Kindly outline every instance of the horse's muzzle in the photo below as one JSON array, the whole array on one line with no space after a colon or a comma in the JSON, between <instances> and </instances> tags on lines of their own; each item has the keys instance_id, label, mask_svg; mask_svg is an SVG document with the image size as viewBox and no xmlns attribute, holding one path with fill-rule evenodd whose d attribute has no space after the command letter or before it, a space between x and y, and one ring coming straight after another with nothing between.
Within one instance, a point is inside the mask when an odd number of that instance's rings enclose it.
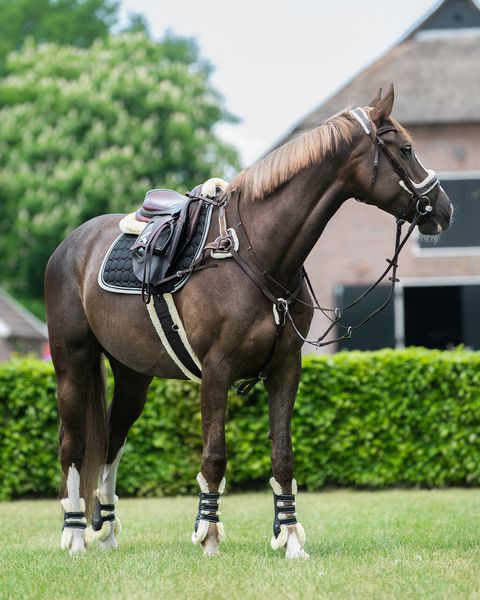
<instances>
[{"instance_id":1,"label":"horse's muzzle","mask_svg":"<svg viewBox=\"0 0 480 600\"><path fill-rule=\"evenodd\" d=\"M447 230L451 224L454 210L451 201L441 186L438 184L438 190L435 197L432 201L433 209L432 214L421 219L418 226L420 233L427 235L437 235Z\"/></svg>"}]
</instances>

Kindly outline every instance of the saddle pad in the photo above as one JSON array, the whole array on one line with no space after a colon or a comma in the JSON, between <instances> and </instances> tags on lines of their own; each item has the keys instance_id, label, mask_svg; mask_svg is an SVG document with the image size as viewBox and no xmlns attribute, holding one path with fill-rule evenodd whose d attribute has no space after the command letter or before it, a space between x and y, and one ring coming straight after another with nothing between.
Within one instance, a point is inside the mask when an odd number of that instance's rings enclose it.
<instances>
[{"instance_id":1,"label":"saddle pad","mask_svg":"<svg viewBox=\"0 0 480 600\"><path fill-rule=\"evenodd\" d=\"M130 249L137 237L136 235L121 233L114 241L107 252L100 268L98 276L98 282L101 288L109 292L128 294L141 294L141 283L134 274L132 266L132 254ZM205 205L201 211L196 232L189 243L174 263L173 272L186 269L199 257L208 236L213 205ZM182 288L192 273L188 273L182 277L151 288L152 295L172 293Z\"/></svg>"}]
</instances>

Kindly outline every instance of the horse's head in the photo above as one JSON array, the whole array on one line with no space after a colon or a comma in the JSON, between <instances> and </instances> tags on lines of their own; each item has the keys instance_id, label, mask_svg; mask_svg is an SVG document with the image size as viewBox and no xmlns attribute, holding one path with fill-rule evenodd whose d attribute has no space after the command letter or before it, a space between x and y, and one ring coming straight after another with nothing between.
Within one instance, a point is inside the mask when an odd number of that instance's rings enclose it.
<instances>
[{"instance_id":1,"label":"horse's head","mask_svg":"<svg viewBox=\"0 0 480 600\"><path fill-rule=\"evenodd\" d=\"M364 131L351 157L356 170L356 182L355 197L361 201L372 204L402 220L411 222L415 220L421 233L431 235L439 234L450 226L453 208L434 171L428 170L424 167L414 152L412 140L403 127L391 117L394 99L393 85L391 84L387 93L382 99L380 89L368 107L353 109L350 113L358 122Z\"/></svg>"}]
</instances>

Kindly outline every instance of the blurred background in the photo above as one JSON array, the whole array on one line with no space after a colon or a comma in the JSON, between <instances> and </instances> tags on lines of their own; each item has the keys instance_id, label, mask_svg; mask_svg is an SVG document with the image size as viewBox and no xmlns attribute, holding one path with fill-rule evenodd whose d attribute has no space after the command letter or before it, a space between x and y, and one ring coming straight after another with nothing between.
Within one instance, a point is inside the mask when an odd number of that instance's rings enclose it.
<instances>
[{"instance_id":1,"label":"blurred background","mask_svg":"<svg viewBox=\"0 0 480 600\"><path fill-rule=\"evenodd\" d=\"M394 81L396 92L394 115L413 133L420 159L429 168L437 170L456 208L455 226L435 242L416 236L407 244L400 261L401 283L391 306L340 348L370 349L416 345L444 349L460 345L480 349L480 86L480 6L473 0L421 0L326 3L303 0L296 2L244 2L234 9L219 1L177 2L90 0L0 0L0 361L15 353L35 352L48 357L43 301L43 275L47 259L61 240L79 224L101 213L134 211L149 188L164 187L184 192L213 175L228 178L286 140L317 125L349 104L365 105L379 87ZM348 201L334 218L306 264L322 304L329 306L346 304L381 273L394 243L394 220L374 208ZM387 290L379 287L351 318L353 322L382 302ZM316 316L310 336L318 336L326 325Z\"/></svg>"}]
</instances>

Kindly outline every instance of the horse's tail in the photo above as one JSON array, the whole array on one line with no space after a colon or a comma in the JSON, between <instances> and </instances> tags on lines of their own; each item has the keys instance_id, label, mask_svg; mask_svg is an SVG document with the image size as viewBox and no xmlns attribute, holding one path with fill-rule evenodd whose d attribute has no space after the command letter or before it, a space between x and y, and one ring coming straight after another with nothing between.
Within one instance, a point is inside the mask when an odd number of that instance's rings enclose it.
<instances>
[{"instance_id":1,"label":"horse's tail","mask_svg":"<svg viewBox=\"0 0 480 600\"><path fill-rule=\"evenodd\" d=\"M87 387L84 410L84 440L85 446L80 476L80 494L85 500L87 517L91 516L93 505L93 492L97 488L99 469L106 462L108 445L108 422L106 400L106 385L105 370L103 362L103 356L100 354L91 372ZM61 492L63 498L67 487L64 481ZM63 434L61 429L60 438Z\"/></svg>"}]
</instances>

